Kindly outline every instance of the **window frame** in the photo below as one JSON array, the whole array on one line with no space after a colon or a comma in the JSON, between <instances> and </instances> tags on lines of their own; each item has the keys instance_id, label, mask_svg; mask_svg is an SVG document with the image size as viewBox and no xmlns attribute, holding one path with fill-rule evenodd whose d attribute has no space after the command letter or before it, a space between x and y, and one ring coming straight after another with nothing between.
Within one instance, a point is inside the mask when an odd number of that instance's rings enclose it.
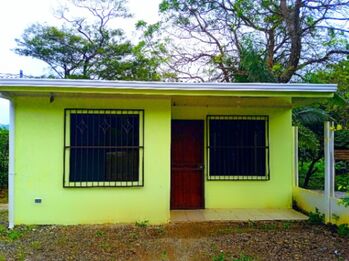
<instances>
[{"instance_id":1,"label":"window frame","mask_svg":"<svg viewBox=\"0 0 349 261\"><path fill-rule=\"evenodd\" d=\"M206 177L207 181L270 181L270 147L269 124L269 115L207 115L206 118ZM265 120L265 146L264 148L266 152L265 155L265 176L241 175L210 175L210 120Z\"/></svg>"},{"instance_id":2,"label":"window frame","mask_svg":"<svg viewBox=\"0 0 349 261\"><path fill-rule=\"evenodd\" d=\"M144 119L144 109L113 109L97 108L64 108L64 130L63 153L63 188L78 188L115 187L144 187ZM139 137L138 152L139 150L138 167L138 181L70 181L70 145L71 121L70 114L109 114L135 115L139 115L139 128L138 133Z\"/></svg>"}]
</instances>

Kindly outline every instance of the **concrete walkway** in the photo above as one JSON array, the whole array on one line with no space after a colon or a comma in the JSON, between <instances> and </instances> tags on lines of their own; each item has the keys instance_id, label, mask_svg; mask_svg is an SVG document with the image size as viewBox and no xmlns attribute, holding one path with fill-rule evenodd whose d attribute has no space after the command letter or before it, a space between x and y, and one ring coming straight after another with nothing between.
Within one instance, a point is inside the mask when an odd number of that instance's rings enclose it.
<instances>
[{"instance_id":1,"label":"concrete walkway","mask_svg":"<svg viewBox=\"0 0 349 261\"><path fill-rule=\"evenodd\" d=\"M171 210L171 222L184 222L217 221L245 221L252 220L250 221L284 220L306 220L309 218L303 214L292 209L203 209L201 210Z\"/></svg>"}]
</instances>

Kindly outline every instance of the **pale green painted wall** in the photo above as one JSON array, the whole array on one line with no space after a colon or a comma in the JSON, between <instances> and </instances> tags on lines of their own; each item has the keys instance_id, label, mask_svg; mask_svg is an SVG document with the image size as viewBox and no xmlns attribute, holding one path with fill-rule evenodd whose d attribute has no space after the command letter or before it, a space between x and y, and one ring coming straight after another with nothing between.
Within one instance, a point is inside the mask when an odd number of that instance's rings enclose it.
<instances>
[{"instance_id":1,"label":"pale green painted wall","mask_svg":"<svg viewBox=\"0 0 349 261\"><path fill-rule=\"evenodd\" d=\"M132 222L148 219L152 223L163 223L169 220L170 161L170 99L130 99L126 100L116 99L61 98L57 97L51 105L48 98L32 98L16 98L15 102L16 106L15 161L15 224L68 224ZM64 109L69 107L92 108L120 108L145 109L145 115L144 172L145 186L141 188L63 188L62 184L63 174L63 137ZM36 197L42 198L42 204L33 204Z\"/></svg>"},{"instance_id":2,"label":"pale green painted wall","mask_svg":"<svg viewBox=\"0 0 349 261\"><path fill-rule=\"evenodd\" d=\"M257 114L270 116L270 181L205 181L205 208L290 208L292 197L292 141L291 108L225 108L219 107L175 106L171 108L170 98L152 98L132 99L110 98L82 98L76 97L67 98L57 97L53 103L49 103L49 98L27 97L16 97L15 102L16 109L15 158L15 224L72 224L134 222L138 220L148 220L152 223L163 223L169 221L170 185L170 130L171 119L205 119L207 114ZM63 154L63 138L64 108L112 108L145 109L145 131L144 168L145 186L141 188L63 188L62 184ZM42 198L42 204L34 204L35 197Z\"/></svg>"},{"instance_id":3,"label":"pale green painted wall","mask_svg":"<svg viewBox=\"0 0 349 261\"><path fill-rule=\"evenodd\" d=\"M269 115L270 163L270 181L207 181L205 176L205 208L291 208L292 200L292 158L293 160L291 109L287 108L274 108L270 109L256 108L240 108L188 107L185 106L181 107L172 107L172 119L200 119L205 120L207 115ZM206 149L205 151L205 159L206 157Z\"/></svg>"}]
</instances>

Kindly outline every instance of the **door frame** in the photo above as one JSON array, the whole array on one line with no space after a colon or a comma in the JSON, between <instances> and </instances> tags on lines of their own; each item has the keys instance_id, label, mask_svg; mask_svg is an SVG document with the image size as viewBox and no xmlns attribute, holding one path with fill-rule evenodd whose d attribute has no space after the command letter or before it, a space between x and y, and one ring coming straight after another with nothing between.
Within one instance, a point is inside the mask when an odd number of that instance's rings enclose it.
<instances>
[{"instance_id":1,"label":"door frame","mask_svg":"<svg viewBox=\"0 0 349 261\"><path fill-rule=\"evenodd\" d=\"M205 138L206 132L205 134L206 128L206 121L202 119L171 119L171 131L170 152L170 210L190 210L201 209L205 209L206 205L205 194L205 175L206 171L205 160ZM201 125L202 131L202 148L201 153L202 158L201 183L202 187L201 192L201 205L199 208L191 209L185 209L187 208L179 209L172 209L171 207L171 203L172 197L171 199L172 191L172 184L171 180L172 176L172 132L173 130L172 125L174 121L191 122L195 121L196 122L201 122L202 126Z\"/></svg>"}]
</instances>

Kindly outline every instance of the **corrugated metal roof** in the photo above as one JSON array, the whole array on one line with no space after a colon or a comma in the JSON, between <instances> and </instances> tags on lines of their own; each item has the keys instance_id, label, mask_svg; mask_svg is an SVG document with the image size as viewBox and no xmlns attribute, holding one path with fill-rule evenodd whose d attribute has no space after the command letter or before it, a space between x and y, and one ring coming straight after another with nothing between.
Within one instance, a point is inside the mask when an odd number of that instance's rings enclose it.
<instances>
[{"instance_id":1,"label":"corrugated metal roof","mask_svg":"<svg viewBox=\"0 0 349 261\"><path fill-rule=\"evenodd\" d=\"M161 90L206 90L223 91L270 92L317 92L332 93L337 90L337 86L334 84L305 84L283 83L223 83L213 82L195 83L173 82L128 81L117 81L95 80L79 80L57 79L0 79L0 92L2 87L14 87L14 91L18 87L48 87L81 88L99 88L103 89L107 88L124 89L138 89Z\"/></svg>"}]
</instances>

